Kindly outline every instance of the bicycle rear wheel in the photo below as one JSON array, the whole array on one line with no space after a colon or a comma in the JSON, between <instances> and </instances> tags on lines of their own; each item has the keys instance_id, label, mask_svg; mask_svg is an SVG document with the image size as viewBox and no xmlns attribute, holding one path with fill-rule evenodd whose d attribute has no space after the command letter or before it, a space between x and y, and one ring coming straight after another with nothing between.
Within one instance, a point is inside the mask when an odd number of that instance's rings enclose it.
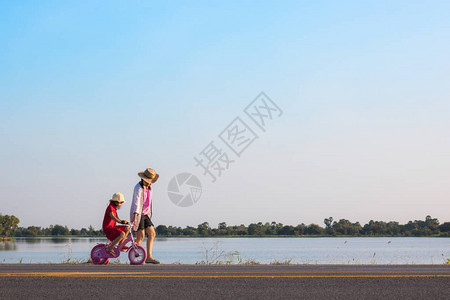
<instances>
[{"instance_id":1,"label":"bicycle rear wheel","mask_svg":"<svg viewBox=\"0 0 450 300\"><path fill-rule=\"evenodd\" d=\"M109 258L107 258L103 257L102 252L103 252L102 250L107 246L104 244L97 244L91 251L91 259L93 263L94 264L101 265L108 264L109 260Z\"/></svg>"},{"instance_id":2,"label":"bicycle rear wheel","mask_svg":"<svg viewBox=\"0 0 450 300\"><path fill-rule=\"evenodd\" d=\"M135 246L134 250L132 247L129 251L128 256L131 264L135 264L135 265L144 263L144 262L146 258L146 253L145 249L141 246Z\"/></svg>"}]
</instances>

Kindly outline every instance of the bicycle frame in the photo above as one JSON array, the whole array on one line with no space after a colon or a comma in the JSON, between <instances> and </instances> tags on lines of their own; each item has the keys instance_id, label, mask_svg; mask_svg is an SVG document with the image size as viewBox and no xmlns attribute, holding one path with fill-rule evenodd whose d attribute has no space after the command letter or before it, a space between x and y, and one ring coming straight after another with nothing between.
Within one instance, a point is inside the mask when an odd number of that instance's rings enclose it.
<instances>
[{"instance_id":1,"label":"bicycle frame","mask_svg":"<svg viewBox=\"0 0 450 300\"><path fill-rule=\"evenodd\" d=\"M129 228L130 229L128 235L124 241L120 244L115 247L115 249L117 249L119 253L119 255L115 256L117 257L119 256L121 251L124 246L126 246L127 243L131 241L132 242L131 247L130 247L125 251L123 252L127 252L131 249L135 249L135 244L133 235L132 231L132 227L134 227L130 224L126 224ZM108 246L112 243L110 242L106 245ZM114 256L110 255L111 258L114 258Z\"/></svg>"}]
</instances>

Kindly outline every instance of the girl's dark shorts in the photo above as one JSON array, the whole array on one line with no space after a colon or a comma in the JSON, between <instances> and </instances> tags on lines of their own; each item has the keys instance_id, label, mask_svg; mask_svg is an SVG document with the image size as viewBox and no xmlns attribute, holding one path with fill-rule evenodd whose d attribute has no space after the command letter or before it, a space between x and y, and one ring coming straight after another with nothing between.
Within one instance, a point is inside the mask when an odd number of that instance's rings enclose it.
<instances>
[{"instance_id":1,"label":"girl's dark shorts","mask_svg":"<svg viewBox=\"0 0 450 300\"><path fill-rule=\"evenodd\" d=\"M149 215L144 215L140 217L142 218L141 219L138 228L138 230L140 230L144 229L148 227L154 226L154 225L151 220L148 216Z\"/></svg>"}]
</instances>

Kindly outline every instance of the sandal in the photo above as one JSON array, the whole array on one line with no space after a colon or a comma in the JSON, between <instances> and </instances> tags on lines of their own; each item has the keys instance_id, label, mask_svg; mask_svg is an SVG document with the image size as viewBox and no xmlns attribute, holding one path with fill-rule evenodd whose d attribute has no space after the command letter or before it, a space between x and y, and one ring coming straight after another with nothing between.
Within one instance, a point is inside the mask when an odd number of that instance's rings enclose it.
<instances>
[{"instance_id":1,"label":"sandal","mask_svg":"<svg viewBox=\"0 0 450 300\"><path fill-rule=\"evenodd\" d=\"M117 256L115 251L113 250L115 249L110 249L112 250L107 251L109 250L106 250L107 253L112 256L115 257Z\"/></svg>"},{"instance_id":2,"label":"sandal","mask_svg":"<svg viewBox=\"0 0 450 300\"><path fill-rule=\"evenodd\" d=\"M151 263L152 264L160 264L160 262L158 260L154 259L148 259L144 262L147 264Z\"/></svg>"},{"instance_id":3,"label":"sandal","mask_svg":"<svg viewBox=\"0 0 450 300\"><path fill-rule=\"evenodd\" d=\"M121 250L123 252L124 252L128 251L129 247L127 246L123 246Z\"/></svg>"}]
</instances>

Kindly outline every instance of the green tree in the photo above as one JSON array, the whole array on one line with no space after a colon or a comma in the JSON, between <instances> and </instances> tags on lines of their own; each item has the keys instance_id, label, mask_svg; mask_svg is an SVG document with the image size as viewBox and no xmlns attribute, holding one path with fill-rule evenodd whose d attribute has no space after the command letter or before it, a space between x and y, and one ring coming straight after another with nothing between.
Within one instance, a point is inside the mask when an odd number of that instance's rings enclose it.
<instances>
[{"instance_id":1,"label":"green tree","mask_svg":"<svg viewBox=\"0 0 450 300\"><path fill-rule=\"evenodd\" d=\"M400 234L401 228L401 227L398 222L391 221L386 224L386 231L385 233L386 235L397 236Z\"/></svg>"},{"instance_id":2,"label":"green tree","mask_svg":"<svg viewBox=\"0 0 450 300\"><path fill-rule=\"evenodd\" d=\"M244 224L240 224L242 225L236 226L236 225L231 227L231 234L234 235L247 235L248 233L248 229Z\"/></svg>"},{"instance_id":3,"label":"green tree","mask_svg":"<svg viewBox=\"0 0 450 300\"><path fill-rule=\"evenodd\" d=\"M200 236L210 236L211 234L211 229L208 222L204 222L204 223L198 225L197 229Z\"/></svg>"},{"instance_id":4,"label":"green tree","mask_svg":"<svg viewBox=\"0 0 450 300\"><path fill-rule=\"evenodd\" d=\"M227 226L226 222L222 222L218 224L218 229L221 229L222 230L227 228Z\"/></svg>"},{"instance_id":5,"label":"green tree","mask_svg":"<svg viewBox=\"0 0 450 300\"><path fill-rule=\"evenodd\" d=\"M58 225L54 225L51 231L51 235L57 236L62 235L70 235L70 232L67 226Z\"/></svg>"},{"instance_id":6,"label":"green tree","mask_svg":"<svg viewBox=\"0 0 450 300\"><path fill-rule=\"evenodd\" d=\"M408 236L427 236L437 234L439 233L439 223L438 219L432 218L432 217L428 215L425 219L424 221L420 220L409 221L408 223L404 225L404 234Z\"/></svg>"},{"instance_id":7,"label":"green tree","mask_svg":"<svg viewBox=\"0 0 450 300\"><path fill-rule=\"evenodd\" d=\"M240 235L248 235L248 229L244 224L240 224L242 225L237 226L237 234Z\"/></svg>"},{"instance_id":8,"label":"green tree","mask_svg":"<svg viewBox=\"0 0 450 300\"><path fill-rule=\"evenodd\" d=\"M18 227L18 225L20 221L16 216L12 215L4 215L4 216L0 214L0 222L1 236L7 237L14 234Z\"/></svg>"},{"instance_id":9,"label":"green tree","mask_svg":"<svg viewBox=\"0 0 450 300\"><path fill-rule=\"evenodd\" d=\"M284 225L283 223L276 223L275 226L271 226L275 228L274 229L275 235L281 235L282 227L283 229Z\"/></svg>"},{"instance_id":10,"label":"green tree","mask_svg":"<svg viewBox=\"0 0 450 300\"><path fill-rule=\"evenodd\" d=\"M26 236L36 236L43 235L41 228L42 227L30 226L24 231L23 235Z\"/></svg>"},{"instance_id":11,"label":"green tree","mask_svg":"<svg viewBox=\"0 0 450 300\"><path fill-rule=\"evenodd\" d=\"M95 230L93 226L91 224L88 229L88 235L91 236L95 236L96 234L95 235Z\"/></svg>"},{"instance_id":12,"label":"green tree","mask_svg":"<svg viewBox=\"0 0 450 300\"><path fill-rule=\"evenodd\" d=\"M75 229L71 229L70 232L71 235L76 236L80 235L80 230Z\"/></svg>"},{"instance_id":13,"label":"green tree","mask_svg":"<svg viewBox=\"0 0 450 300\"><path fill-rule=\"evenodd\" d=\"M258 225L257 225L253 223L249 225L248 224L248 228L247 230L249 235L258 235Z\"/></svg>"},{"instance_id":14,"label":"green tree","mask_svg":"<svg viewBox=\"0 0 450 300\"><path fill-rule=\"evenodd\" d=\"M362 229L362 233L365 235L373 236L380 235L385 235L387 231L387 225L385 222L381 221L376 221L370 220L368 224L365 224L363 228Z\"/></svg>"},{"instance_id":15,"label":"green tree","mask_svg":"<svg viewBox=\"0 0 450 300\"><path fill-rule=\"evenodd\" d=\"M222 222L218 224L217 236L218 235L228 235L228 230L226 222Z\"/></svg>"},{"instance_id":16,"label":"green tree","mask_svg":"<svg viewBox=\"0 0 450 300\"><path fill-rule=\"evenodd\" d=\"M183 229L182 233L184 234L182 235L189 236L198 236L198 232L196 228L189 226L187 226L187 227Z\"/></svg>"},{"instance_id":17,"label":"green tree","mask_svg":"<svg viewBox=\"0 0 450 300\"><path fill-rule=\"evenodd\" d=\"M294 235L295 233L295 228L293 226L289 225L287 225L283 226L279 231L279 234L282 235Z\"/></svg>"},{"instance_id":18,"label":"green tree","mask_svg":"<svg viewBox=\"0 0 450 300\"><path fill-rule=\"evenodd\" d=\"M52 232L54 225L51 225L47 228L43 228L42 233L43 231L43 235L48 236L52 234Z\"/></svg>"},{"instance_id":19,"label":"green tree","mask_svg":"<svg viewBox=\"0 0 450 300\"><path fill-rule=\"evenodd\" d=\"M180 227L173 226L169 226L168 228L168 232L170 236L177 236L182 235L182 228Z\"/></svg>"},{"instance_id":20,"label":"green tree","mask_svg":"<svg viewBox=\"0 0 450 300\"><path fill-rule=\"evenodd\" d=\"M445 222L439 226L439 230L444 233L450 233L450 222Z\"/></svg>"},{"instance_id":21,"label":"green tree","mask_svg":"<svg viewBox=\"0 0 450 300\"><path fill-rule=\"evenodd\" d=\"M306 228L307 226L303 223L300 224L295 227L295 231L296 235L304 235L305 233Z\"/></svg>"},{"instance_id":22,"label":"green tree","mask_svg":"<svg viewBox=\"0 0 450 300\"><path fill-rule=\"evenodd\" d=\"M251 235L256 236L260 236L264 235L265 231L265 229L262 223L260 222L256 224L253 223L248 226L248 234Z\"/></svg>"},{"instance_id":23,"label":"green tree","mask_svg":"<svg viewBox=\"0 0 450 300\"><path fill-rule=\"evenodd\" d=\"M359 234L362 229L361 225L357 221L356 223L352 223L348 220L344 219L340 219L339 222L334 222L333 225L333 229L336 234L345 235L355 235Z\"/></svg>"},{"instance_id":24,"label":"green tree","mask_svg":"<svg viewBox=\"0 0 450 300\"><path fill-rule=\"evenodd\" d=\"M324 229L318 225L316 224L311 224L305 228L305 234L310 235L318 235L322 234Z\"/></svg>"},{"instance_id":25,"label":"green tree","mask_svg":"<svg viewBox=\"0 0 450 300\"><path fill-rule=\"evenodd\" d=\"M334 233L334 231L332 227L333 222L333 218L331 217L327 218L325 218L324 221L325 226L326 224L325 232L330 235L333 235Z\"/></svg>"},{"instance_id":26,"label":"green tree","mask_svg":"<svg viewBox=\"0 0 450 300\"><path fill-rule=\"evenodd\" d=\"M157 235L163 236L167 236L169 231L168 230L167 226L165 225L159 225L156 227L156 231Z\"/></svg>"},{"instance_id":27,"label":"green tree","mask_svg":"<svg viewBox=\"0 0 450 300\"><path fill-rule=\"evenodd\" d=\"M425 220L425 227L426 227L434 234L438 233L439 229L439 222L437 218L432 218L432 217L428 215Z\"/></svg>"}]
</instances>

